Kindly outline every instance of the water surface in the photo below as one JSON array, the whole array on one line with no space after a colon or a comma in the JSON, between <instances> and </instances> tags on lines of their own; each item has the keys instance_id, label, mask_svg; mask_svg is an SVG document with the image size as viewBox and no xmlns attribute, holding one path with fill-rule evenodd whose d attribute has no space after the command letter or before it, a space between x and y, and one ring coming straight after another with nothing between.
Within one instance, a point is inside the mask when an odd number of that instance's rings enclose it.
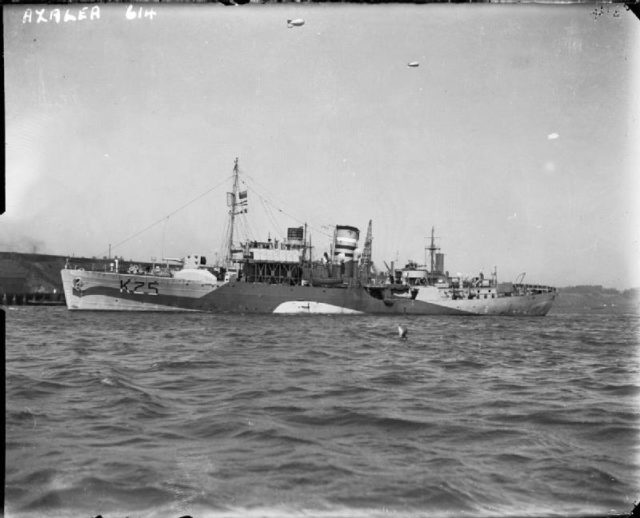
<instances>
[{"instance_id":1,"label":"water surface","mask_svg":"<svg viewBox=\"0 0 640 518\"><path fill-rule=\"evenodd\" d=\"M636 315L552 314L542 318L469 317L407 317L400 321L385 317L222 316L207 314L155 314L70 312L63 308L10 307L6 312L6 441L5 516L13 517L49 516L159 517L322 516L388 516L473 517L628 514L640 495L638 396L640 391L637 351L640 319ZM395 328L399 322L409 327L409 340L400 341Z\"/></svg>"}]
</instances>

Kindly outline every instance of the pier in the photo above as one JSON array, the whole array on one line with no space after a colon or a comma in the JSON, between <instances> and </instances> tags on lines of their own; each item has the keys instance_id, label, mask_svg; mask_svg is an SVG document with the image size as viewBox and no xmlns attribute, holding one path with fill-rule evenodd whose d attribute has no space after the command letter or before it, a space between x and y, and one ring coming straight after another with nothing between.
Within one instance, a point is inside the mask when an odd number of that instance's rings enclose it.
<instances>
[{"instance_id":1,"label":"pier","mask_svg":"<svg viewBox=\"0 0 640 518\"><path fill-rule=\"evenodd\" d=\"M1 305L4 306L28 305L35 306L65 306L65 298L63 292L45 292L43 293L2 293Z\"/></svg>"},{"instance_id":2,"label":"pier","mask_svg":"<svg viewBox=\"0 0 640 518\"><path fill-rule=\"evenodd\" d=\"M64 305L65 301L60 272L64 267L67 257L54 255L30 253L6 252L0 252L0 302L3 306L18 305L32 305L43 306Z\"/></svg>"}]
</instances>

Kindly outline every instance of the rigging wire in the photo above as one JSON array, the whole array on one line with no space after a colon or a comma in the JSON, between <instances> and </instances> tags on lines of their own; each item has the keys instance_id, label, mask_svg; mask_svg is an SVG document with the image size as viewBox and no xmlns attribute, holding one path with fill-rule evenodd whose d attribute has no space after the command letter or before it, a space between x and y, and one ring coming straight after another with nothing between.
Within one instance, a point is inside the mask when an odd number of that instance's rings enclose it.
<instances>
[{"instance_id":1,"label":"rigging wire","mask_svg":"<svg viewBox=\"0 0 640 518\"><path fill-rule=\"evenodd\" d=\"M239 226L241 227L238 231L245 236L245 240L251 240L252 237L254 237L255 233L252 228L247 217L241 217L239 220Z\"/></svg>"},{"instance_id":2,"label":"rigging wire","mask_svg":"<svg viewBox=\"0 0 640 518\"><path fill-rule=\"evenodd\" d=\"M256 240L258 234L254 227L250 222L250 218L245 218L245 222L247 229L246 231L249 238L253 238L253 240Z\"/></svg>"},{"instance_id":3,"label":"rigging wire","mask_svg":"<svg viewBox=\"0 0 640 518\"><path fill-rule=\"evenodd\" d=\"M222 185L229 181L229 179L233 177L229 176L215 186L209 189L195 198L176 209L165 216L144 228L136 232L125 239L111 246L111 250L127 242L145 232L149 230L159 224L168 220L172 216L179 212L211 192L217 189Z\"/></svg>"},{"instance_id":4,"label":"rigging wire","mask_svg":"<svg viewBox=\"0 0 640 518\"><path fill-rule=\"evenodd\" d=\"M252 185L241 179L246 189L251 191L260 201L271 224L274 228L276 233L281 239L283 235L279 230L282 226L277 220L275 212L280 213L301 225L305 225L309 228L327 237L331 238L334 236L323 229L310 224L280 208L263 195ZM230 175L214 186L161 218L141 229L115 244L110 246L110 251L126 243L162 223L166 226L169 218L186 208L229 181L234 175ZM257 234L247 220L243 213L243 217L239 218L239 224L243 227L244 234L248 236ZM251 183L258 185L268 193L268 189L263 186L251 176L243 173L243 176L251 181ZM224 255L226 247L226 243L222 243L220 247L221 254ZM225 234L228 235L230 222L227 221ZM164 229L163 231L163 249L164 247Z\"/></svg>"},{"instance_id":5,"label":"rigging wire","mask_svg":"<svg viewBox=\"0 0 640 518\"><path fill-rule=\"evenodd\" d=\"M225 231L223 235L225 236L225 240L219 243L218 252L216 262L219 262L220 258L225 258L228 251L227 246L228 238L230 231L230 227L231 223L229 218L227 218L225 226Z\"/></svg>"},{"instance_id":6,"label":"rigging wire","mask_svg":"<svg viewBox=\"0 0 640 518\"><path fill-rule=\"evenodd\" d=\"M277 231L280 235L281 239L283 237L282 236L279 231L282 227L277 221L270 206L266 203L264 199L260 199L262 205L264 209L266 214L274 228L274 229L278 229Z\"/></svg>"},{"instance_id":7,"label":"rigging wire","mask_svg":"<svg viewBox=\"0 0 640 518\"><path fill-rule=\"evenodd\" d=\"M295 221L302 226L306 224L308 228L312 229L321 234L332 239L333 235L313 225L309 224L303 220L294 216L290 214L278 207L263 196L254 188L245 182L245 184L249 190L250 190L260 199L267 204L277 211L285 215ZM254 183L262 188L266 190L262 185L249 175L243 175Z\"/></svg>"}]
</instances>

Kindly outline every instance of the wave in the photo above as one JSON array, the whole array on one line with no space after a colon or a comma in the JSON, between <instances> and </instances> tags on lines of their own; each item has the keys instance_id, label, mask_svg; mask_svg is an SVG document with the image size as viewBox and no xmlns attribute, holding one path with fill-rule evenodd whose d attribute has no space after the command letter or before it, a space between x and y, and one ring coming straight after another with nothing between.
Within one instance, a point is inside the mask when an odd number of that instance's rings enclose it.
<instances>
[{"instance_id":1,"label":"wave","mask_svg":"<svg viewBox=\"0 0 640 518\"><path fill-rule=\"evenodd\" d=\"M608 514L628 512L639 463L631 456L638 430L635 404L639 393L629 343L630 320L597 319L506 319L406 318L411 338L404 344L397 339L396 322L388 319L245 317L183 314L177 315L76 314L43 310L17 313L7 331L11 346L6 349L6 488L7 516L138 516L142 518L266 516L371 516L490 517L549 514Z\"/></svg>"}]
</instances>

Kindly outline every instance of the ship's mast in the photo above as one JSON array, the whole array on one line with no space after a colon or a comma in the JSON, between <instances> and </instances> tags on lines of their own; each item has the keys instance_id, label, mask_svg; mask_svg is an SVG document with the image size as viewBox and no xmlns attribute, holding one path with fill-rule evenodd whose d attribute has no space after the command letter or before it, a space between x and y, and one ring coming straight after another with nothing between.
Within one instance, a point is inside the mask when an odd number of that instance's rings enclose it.
<instances>
[{"instance_id":1,"label":"ship's mast","mask_svg":"<svg viewBox=\"0 0 640 518\"><path fill-rule=\"evenodd\" d=\"M238 187L238 159L236 156L235 160L233 173L234 175L234 179L232 192L228 193L228 198L227 202L230 207L229 216L230 214L230 221L229 236L227 246L227 251L226 264L228 268L232 263L232 253L234 229L236 211Z\"/></svg>"},{"instance_id":2,"label":"ship's mast","mask_svg":"<svg viewBox=\"0 0 640 518\"><path fill-rule=\"evenodd\" d=\"M372 222L370 219L369 221L362 256L362 278L363 282L368 283L370 279L370 275L372 252Z\"/></svg>"},{"instance_id":3,"label":"ship's mast","mask_svg":"<svg viewBox=\"0 0 640 518\"><path fill-rule=\"evenodd\" d=\"M310 237L309 238L309 243L307 244L308 235L307 230L307 224L305 221L304 225L303 242L303 257L302 255L303 264L307 259L307 247L309 250L309 263L311 263L311 254L312 256Z\"/></svg>"},{"instance_id":4,"label":"ship's mast","mask_svg":"<svg viewBox=\"0 0 640 518\"><path fill-rule=\"evenodd\" d=\"M435 264L435 260L434 255L437 250L440 248L435 246L434 228L432 225L431 235L431 239L430 246L425 248L430 251L430 268L429 272L432 274L434 270Z\"/></svg>"}]
</instances>

